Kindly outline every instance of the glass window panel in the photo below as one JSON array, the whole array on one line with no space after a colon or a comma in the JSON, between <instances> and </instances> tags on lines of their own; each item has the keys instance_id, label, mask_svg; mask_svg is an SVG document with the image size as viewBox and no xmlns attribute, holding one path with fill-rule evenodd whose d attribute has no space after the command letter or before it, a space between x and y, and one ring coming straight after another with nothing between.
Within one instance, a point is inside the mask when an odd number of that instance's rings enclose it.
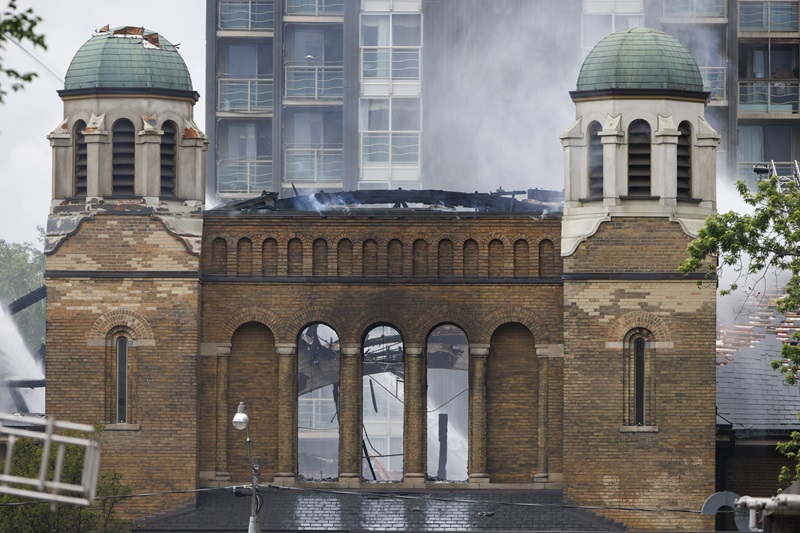
<instances>
[{"instance_id":1,"label":"glass window panel","mask_svg":"<svg viewBox=\"0 0 800 533\"><path fill-rule=\"evenodd\" d=\"M390 15L362 15L361 20L361 46L389 46L390 42Z\"/></svg>"},{"instance_id":2,"label":"glass window panel","mask_svg":"<svg viewBox=\"0 0 800 533\"><path fill-rule=\"evenodd\" d=\"M127 422L127 412L128 380L128 339L125 337L119 337L117 340L117 393L116 418L115 422L119 423L123 423Z\"/></svg>"},{"instance_id":3,"label":"glass window panel","mask_svg":"<svg viewBox=\"0 0 800 533\"><path fill-rule=\"evenodd\" d=\"M768 6L766 2L760 2L756 3L748 2L739 2L739 25L741 29L753 31L767 31L767 14Z\"/></svg>"},{"instance_id":4,"label":"glass window panel","mask_svg":"<svg viewBox=\"0 0 800 533\"><path fill-rule=\"evenodd\" d=\"M394 131L419 131L421 127L420 98L393 98L391 105L391 129Z\"/></svg>"},{"instance_id":5,"label":"glass window panel","mask_svg":"<svg viewBox=\"0 0 800 533\"><path fill-rule=\"evenodd\" d=\"M664 13L668 16L686 16L691 14L691 0L665 0L664 5Z\"/></svg>"},{"instance_id":6,"label":"glass window panel","mask_svg":"<svg viewBox=\"0 0 800 533\"><path fill-rule=\"evenodd\" d=\"M390 128L390 115L389 110L390 108L389 99L362 99L361 104L362 109L361 120L361 129L367 131L388 131Z\"/></svg>"},{"instance_id":7,"label":"glass window panel","mask_svg":"<svg viewBox=\"0 0 800 533\"><path fill-rule=\"evenodd\" d=\"M770 31L798 31L798 4L793 2L772 2L770 5Z\"/></svg>"},{"instance_id":8,"label":"glass window panel","mask_svg":"<svg viewBox=\"0 0 800 533\"><path fill-rule=\"evenodd\" d=\"M792 130L791 126L777 125L772 126L764 126L764 157L765 161L787 162L793 160L792 143Z\"/></svg>"},{"instance_id":9,"label":"glass window panel","mask_svg":"<svg viewBox=\"0 0 800 533\"><path fill-rule=\"evenodd\" d=\"M392 29L393 33L392 42L393 46L421 46L421 15L415 14L401 15L397 14L392 17Z\"/></svg>"},{"instance_id":10,"label":"glass window panel","mask_svg":"<svg viewBox=\"0 0 800 533\"><path fill-rule=\"evenodd\" d=\"M412 80L419 79L420 65L420 49L395 49L391 51L392 57L392 78L400 80Z\"/></svg>"}]
</instances>

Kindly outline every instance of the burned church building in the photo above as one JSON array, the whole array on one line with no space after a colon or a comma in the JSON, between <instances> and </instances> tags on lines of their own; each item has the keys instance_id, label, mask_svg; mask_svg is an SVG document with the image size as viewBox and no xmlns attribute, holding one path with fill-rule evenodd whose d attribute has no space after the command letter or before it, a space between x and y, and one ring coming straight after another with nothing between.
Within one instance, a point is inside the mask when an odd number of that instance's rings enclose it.
<instances>
[{"instance_id":1,"label":"burned church building","mask_svg":"<svg viewBox=\"0 0 800 533\"><path fill-rule=\"evenodd\" d=\"M560 135L566 159L562 201L439 191L356 191L279 198L272 194L205 207L205 136L191 119L198 96L176 48L162 36L141 27L99 30L75 55L61 92L65 119L49 136L53 150L53 201L47 229L47 412L63 420L104 424L103 468L121 470L137 492L164 492L160 497L129 500L125 511L135 519L181 507L185 521L214 498L181 491L249 484L251 472L244 435L230 423L241 401L245 405L262 484L284 487L430 495L487 500L506 494L585 507L630 529L710 529L712 521L693 513L714 490L715 287L677 273L687 245L715 206L715 152L719 137L703 118L707 97L696 61L674 37L652 30L631 29L608 36L587 57L572 95L576 120ZM385 512L372 523L345 522L341 510L338 529L386 528L393 515ZM268 499L260 519L264 528L281 510ZM408 512L407 529L427 529L422 513ZM296 518L281 522L281 528L325 527ZM498 510L493 528L509 527ZM151 522L147 530L169 530L164 523Z\"/></svg>"}]
</instances>

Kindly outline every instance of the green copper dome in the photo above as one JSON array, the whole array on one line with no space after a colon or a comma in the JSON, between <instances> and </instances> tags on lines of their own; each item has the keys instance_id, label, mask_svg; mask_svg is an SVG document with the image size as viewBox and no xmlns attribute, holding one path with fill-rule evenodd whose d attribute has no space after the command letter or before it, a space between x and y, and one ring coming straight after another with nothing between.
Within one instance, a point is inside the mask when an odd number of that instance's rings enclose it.
<instances>
[{"instance_id":1,"label":"green copper dome","mask_svg":"<svg viewBox=\"0 0 800 533\"><path fill-rule=\"evenodd\" d=\"M703 81L697 63L688 49L674 37L662 32L646 28L634 28L620 31L608 36L598 43L588 55L581 68L577 85L577 91L598 91L620 89L676 90L700 93L704 91Z\"/></svg>"},{"instance_id":2,"label":"green copper dome","mask_svg":"<svg viewBox=\"0 0 800 533\"><path fill-rule=\"evenodd\" d=\"M185 63L174 45L158 34L141 27L125 27L110 29L106 27L89 39L78 51L72 60L66 75L65 84L65 91L85 89L138 89L180 91L193 91L190 75Z\"/></svg>"}]
</instances>

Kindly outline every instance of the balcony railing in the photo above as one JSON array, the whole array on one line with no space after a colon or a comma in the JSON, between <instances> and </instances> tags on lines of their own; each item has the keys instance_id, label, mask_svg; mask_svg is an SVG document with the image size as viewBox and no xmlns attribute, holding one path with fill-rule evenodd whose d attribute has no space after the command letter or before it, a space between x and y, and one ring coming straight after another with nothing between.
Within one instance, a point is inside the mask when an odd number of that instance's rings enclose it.
<instances>
[{"instance_id":1,"label":"balcony railing","mask_svg":"<svg viewBox=\"0 0 800 533\"><path fill-rule=\"evenodd\" d=\"M395 80L401 81L412 80L420 80L420 59L421 51L419 47L404 48L392 47L361 47L362 80L390 81Z\"/></svg>"},{"instance_id":2,"label":"balcony railing","mask_svg":"<svg viewBox=\"0 0 800 533\"><path fill-rule=\"evenodd\" d=\"M739 30L746 32L797 32L800 27L800 3L793 1L746 1L742 0L739 4Z\"/></svg>"},{"instance_id":3,"label":"balcony railing","mask_svg":"<svg viewBox=\"0 0 800 533\"><path fill-rule=\"evenodd\" d=\"M218 111L247 112L254 113L271 111L273 107L273 78L255 78L223 78L218 80Z\"/></svg>"},{"instance_id":4,"label":"balcony railing","mask_svg":"<svg viewBox=\"0 0 800 533\"><path fill-rule=\"evenodd\" d=\"M727 73L727 67L700 67L700 69L704 84L704 90L710 92L710 98L711 102L727 101L726 81Z\"/></svg>"},{"instance_id":5,"label":"balcony railing","mask_svg":"<svg viewBox=\"0 0 800 533\"><path fill-rule=\"evenodd\" d=\"M725 0L664 0L664 16L669 17L715 18L726 17L726 4Z\"/></svg>"},{"instance_id":6,"label":"balcony railing","mask_svg":"<svg viewBox=\"0 0 800 533\"><path fill-rule=\"evenodd\" d=\"M738 162L738 179L745 181L753 190L760 179L770 176L766 175L759 175L754 172L754 167L759 166L769 169L769 174L772 174L773 170L776 171L780 182L793 181L797 168L797 161L756 161L754 162Z\"/></svg>"},{"instance_id":7,"label":"balcony railing","mask_svg":"<svg viewBox=\"0 0 800 533\"><path fill-rule=\"evenodd\" d=\"M264 190L272 190L273 180L273 160L260 158L255 160L219 160L217 164L217 189L218 193L241 194L259 193Z\"/></svg>"},{"instance_id":8,"label":"balcony railing","mask_svg":"<svg viewBox=\"0 0 800 533\"><path fill-rule=\"evenodd\" d=\"M396 165L419 165L420 132L407 133L394 133L390 132L380 133L366 132L361 134L362 163L366 166L374 166L384 167Z\"/></svg>"},{"instance_id":9,"label":"balcony railing","mask_svg":"<svg viewBox=\"0 0 800 533\"><path fill-rule=\"evenodd\" d=\"M777 80L768 80L753 82L739 82L739 113L797 113L800 101L800 85L797 81Z\"/></svg>"},{"instance_id":10,"label":"balcony railing","mask_svg":"<svg viewBox=\"0 0 800 533\"><path fill-rule=\"evenodd\" d=\"M286 0L286 14L289 15L334 16L341 16L344 12L344 0Z\"/></svg>"},{"instance_id":11,"label":"balcony railing","mask_svg":"<svg viewBox=\"0 0 800 533\"><path fill-rule=\"evenodd\" d=\"M343 151L340 145L333 147L315 147L289 146L284 149L284 181L292 183L321 183L334 181L339 182L343 179Z\"/></svg>"},{"instance_id":12,"label":"balcony railing","mask_svg":"<svg viewBox=\"0 0 800 533\"><path fill-rule=\"evenodd\" d=\"M332 65L319 66L307 65L286 65L285 70L285 97L290 98L317 99L339 99L343 98L344 74L342 64Z\"/></svg>"},{"instance_id":13,"label":"balcony railing","mask_svg":"<svg viewBox=\"0 0 800 533\"><path fill-rule=\"evenodd\" d=\"M220 30L243 31L272 31L274 27L274 0L219 0L218 26Z\"/></svg>"}]
</instances>

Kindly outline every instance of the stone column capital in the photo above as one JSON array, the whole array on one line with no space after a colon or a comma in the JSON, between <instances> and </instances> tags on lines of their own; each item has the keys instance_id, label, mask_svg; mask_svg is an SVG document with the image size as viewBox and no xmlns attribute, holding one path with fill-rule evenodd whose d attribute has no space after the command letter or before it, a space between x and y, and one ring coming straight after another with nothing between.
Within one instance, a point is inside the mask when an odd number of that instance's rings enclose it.
<instances>
[{"instance_id":1,"label":"stone column capital","mask_svg":"<svg viewBox=\"0 0 800 533\"><path fill-rule=\"evenodd\" d=\"M342 356L348 358L359 356L361 347L357 344L340 344L340 351Z\"/></svg>"},{"instance_id":2,"label":"stone column capital","mask_svg":"<svg viewBox=\"0 0 800 533\"><path fill-rule=\"evenodd\" d=\"M490 345L488 344L470 344L469 347L470 357L487 357L489 353Z\"/></svg>"},{"instance_id":3,"label":"stone column capital","mask_svg":"<svg viewBox=\"0 0 800 533\"><path fill-rule=\"evenodd\" d=\"M407 344L404 347L406 357L416 358L420 357L423 351L423 345Z\"/></svg>"},{"instance_id":4,"label":"stone column capital","mask_svg":"<svg viewBox=\"0 0 800 533\"><path fill-rule=\"evenodd\" d=\"M296 352L296 345L292 343L293 344L287 343L277 343L275 345L278 356L289 357L294 356Z\"/></svg>"}]
</instances>

